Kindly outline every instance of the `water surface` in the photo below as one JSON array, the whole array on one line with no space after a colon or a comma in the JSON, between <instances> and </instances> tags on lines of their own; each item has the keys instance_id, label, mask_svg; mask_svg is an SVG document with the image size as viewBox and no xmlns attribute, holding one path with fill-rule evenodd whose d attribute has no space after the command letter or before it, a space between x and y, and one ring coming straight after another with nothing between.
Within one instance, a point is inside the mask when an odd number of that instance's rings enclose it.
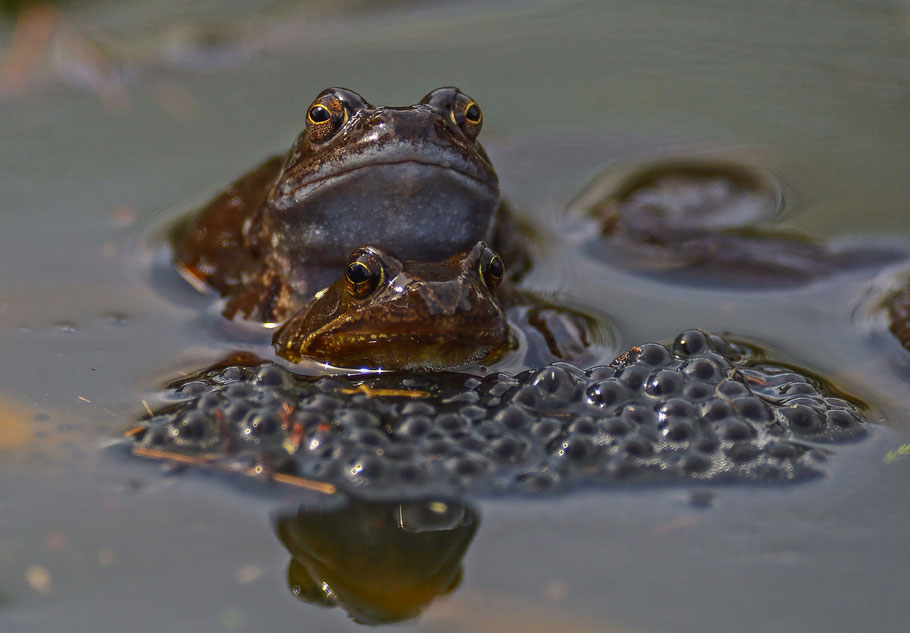
<instances>
[{"instance_id":1,"label":"water surface","mask_svg":"<svg viewBox=\"0 0 910 633\"><path fill-rule=\"evenodd\" d=\"M164 213L210 194L268 154L285 149L302 126L308 102L326 85L348 85L376 103L412 103L437 85L456 84L480 101L487 121L483 135L507 195L532 220L557 236L576 225L561 211L575 193L604 169L665 156L721 154L773 172L787 185L789 204L782 227L820 239L909 241L910 157L910 6L905 2L636 2L358 3L338 9L269 3L259 18L243 3L177 3L159 0L145 3L70 3L62 9L72 28L109 34L110 75L83 66L42 64L32 85L0 104L0 404L0 630L9 631L363 630L339 609L322 609L296 601L283 578L290 557L274 534L270 513L319 500L205 476L175 477L104 447L135 418L163 380L216 359L230 346L205 324L210 300L187 293L176 297L151 282L141 240ZM705 503L692 504L693 487L588 492L542 500L478 500L479 527L463 561L464 577L454 594L436 601L409 630L730 631L902 631L905 619L898 591L910 578L906 543L908 458L886 458L908 439L910 397L899 349L866 338L853 316L876 271L859 271L805 286L756 291L674 285L607 267L554 241L527 282L534 288L555 291L610 318L619 350L647 340L667 341L688 327L728 331L825 376L867 400L886 424L865 442L839 449L826 478L789 487L710 488ZM175 23L209 24L213 16L228 29L216 50L172 46ZM10 42L11 24L0 26L0 47Z\"/></svg>"}]
</instances>

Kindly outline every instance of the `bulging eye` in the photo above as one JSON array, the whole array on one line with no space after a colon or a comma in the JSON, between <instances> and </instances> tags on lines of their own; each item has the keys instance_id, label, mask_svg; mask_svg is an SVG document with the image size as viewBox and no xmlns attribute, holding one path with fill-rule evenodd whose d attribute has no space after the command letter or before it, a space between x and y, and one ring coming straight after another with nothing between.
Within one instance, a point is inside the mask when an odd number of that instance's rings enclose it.
<instances>
[{"instance_id":1,"label":"bulging eye","mask_svg":"<svg viewBox=\"0 0 910 633\"><path fill-rule=\"evenodd\" d=\"M325 142L337 133L348 119L349 115L344 103L335 94L323 94L318 97L308 109L306 122L307 134L310 141L316 143Z\"/></svg>"},{"instance_id":2,"label":"bulging eye","mask_svg":"<svg viewBox=\"0 0 910 633\"><path fill-rule=\"evenodd\" d=\"M476 101L455 87L444 87L431 92L422 99L420 103L431 105L442 111L443 115L447 115L453 124L462 130L466 137L472 141L476 140L480 132L483 118L482 112Z\"/></svg>"},{"instance_id":3,"label":"bulging eye","mask_svg":"<svg viewBox=\"0 0 910 633\"><path fill-rule=\"evenodd\" d=\"M348 264L345 273L347 290L355 297L362 299L372 294L381 284L385 277L385 267L376 255L367 251L360 251L355 254Z\"/></svg>"},{"instance_id":4,"label":"bulging eye","mask_svg":"<svg viewBox=\"0 0 910 633\"><path fill-rule=\"evenodd\" d=\"M450 118L464 133L471 141L475 140L479 134L481 129L483 117L480 107L473 99L462 93L458 93L455 98L450 111Z\"/></svg>"},{"instance_id":5,"label":"bulging eye","mask_svg":"<svg viewBox=\"0 0 910 633\"><path fill-rule=\"evenodd\" d=\"M496 290L503 278L505 270L501 257L490 249L486 248L480 261L479 268L479 273L485 285L492 291Z\"/></svg>"},{"instance_id":6,"label":"bulging eye","mask_svg":"<svg viewBox=\"0 0 910 633\"><path fill-rule=\"evenodd\" d=\"M328 108L321 104L316 104L310 108L308 115L308 119L311 123L318 124L327 122L332 116Z\"/></svg>"},{"instance_id":7,"label":"bulging eye","mask_svg":"<svg viewBox=\"0 0 910 633\"><path fill-rule=\"evenodd\" d=\"M482 114L478 105L473 101L464 109L464 117L466 122L475 125L480 125L482 122Z\"/></svg>"}]
</instances>

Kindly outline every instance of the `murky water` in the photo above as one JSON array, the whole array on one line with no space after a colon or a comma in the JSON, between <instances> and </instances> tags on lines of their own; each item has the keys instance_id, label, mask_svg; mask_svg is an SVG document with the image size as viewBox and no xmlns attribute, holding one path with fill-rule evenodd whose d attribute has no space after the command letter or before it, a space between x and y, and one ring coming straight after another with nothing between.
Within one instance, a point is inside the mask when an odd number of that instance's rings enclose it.
<instances>
[{"instance_id":1,"label":"murky water","mask_svg":"<svg viewBox=\"0 0 910 633\"><path fill-rule=\"evenodd\" d=\"M905 2L702 3L628 2L445 3L298 7L271 2L255 20L243 4L161 2L68 4L60 29L97 29L117 39L101 47L100 65L85 67L86 45L67 44L66 64L38 64L34 83L0 103L0 538L0 631L363 630L339 608L324 609L296 599L285 576L291 555L276 534L283 518L322 502L317 497L196 473L176 477L107 446L141 411L163 380L218 359L231 345L213 327L210 299L152 280L142 241L164 212L200 200L271 152L284 150L301 126L306 106L322 87L345 84L378 103L410 103L440 84L460 85L485 108L484 139L508 197L547 234L571 237L579 224L562 209L599 172L664 157L720 155L773 172L787 188L783 227L822 240L906 247L910 121L910 6ZM648 340L666 341L688 327L727 331L830 379L869 402L886 424L864 442L840 448L822 480L784 487L673 487L585 492L541 500L475 500L476 530L463 558L460 585L430 605L410 630L730 631L903 631L901 587L910 579L906 542L908 456L899 451L910 425L907 357L864 311L873 279L885 285L888 273L862 268L813 283L759 290L677 283L605 265L559 239L547 243L527 285L559 293L614 325L616 350ZM214 49L199 46L174 24L186 16L205 26ZM7 23L0 34L5 49L12 28Z\"/></svg>"}]
</instances>

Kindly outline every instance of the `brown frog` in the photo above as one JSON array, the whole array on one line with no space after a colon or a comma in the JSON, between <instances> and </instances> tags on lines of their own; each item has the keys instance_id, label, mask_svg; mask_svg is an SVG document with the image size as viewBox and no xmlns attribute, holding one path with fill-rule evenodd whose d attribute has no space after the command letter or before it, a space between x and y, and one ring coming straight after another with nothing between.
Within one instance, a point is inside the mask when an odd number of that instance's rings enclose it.
<instances>
[{"instance_id":1,"label":"brown frog","mask_svg":"<svg viewBox=\"0 0 910 633\"><path fill-rule=\"evenodd\" d=\"M904 284L892 292L884 299L884 305L886 309L889 321L889 330L907 351L910 351L910 274L904 280Z\"/></svg>"},{"instance_id":2,"label":"brown frog","mask_svg":"<svg viewBox=\"0 0 910 633\"><path fill-rule=\"evenodd\" d=\"M208 284L227 298L224 315L277 323L289 317L340 274L352 249L364 244L378 244L405 259L442 261L482 240L492 240L500 201L497 176L478 139L484 118L477 102L453 86L434 90L415 105L404 107L373 106L354 91L333 87L322 92L307 109L306 126L285 158L273 157L231 185L172 233L176 264L184 275Z\"/></svg>"},{"instance_id":3,"label":"brown frog","mask_svg":"<svg viewBox=\"0 0 910 633\"><path fill-rule=\"evenodd\" d=\"M440 262L401 260L382 248L371 246L354 248L342 277L320 292L274 334L273 345L280 356L297 363L307 357L339 367L397 369L449 369L476 362L487 365L500 359L519 337L524 340L524 361L532 367L557 360L584 361L600 338L600 328L593 318L563 306L553 304L517 288L508 277L502 258L481 241L468 250Z\"/></svg>"},{"instance_id":4,"label":"brown frog","mask_svg":"<svg viewBox=\"0 0 910 633\"><path fill-rule=\"evenodd\" d=\"M322 291L276 332L273 342L279 355L295 362L307 357L344 367L368 367L389 369L448 368L495 357L508 347L509 327L496 294L505 274L502 259L481 241L467 251L439 262L403 261L385 250L371 246L355 248L351 254L343 277Z\"/></svg>"},{"instance_id":5,"label":"brown frog","mask_svg":"<svg viewBox=\"0 0 910 633\"><path fill-rule=\"evenodd\" d=\"M872 247L837 247L805 237L768 229L764 225L781 214L786 198L782 185L774 176L750 165L706 159L660 161L623 175L621 170L607 172L592 183L570 206L594 218L600 225L600 239L590 240L592 232L584 235L586 251L617 266L652 274L672 274L675 281L738 285L745 284L752 288L803 284L835 275L842 271L868 267L879 267L905 256L899 249Z\"/></svg>"}]
</instances>

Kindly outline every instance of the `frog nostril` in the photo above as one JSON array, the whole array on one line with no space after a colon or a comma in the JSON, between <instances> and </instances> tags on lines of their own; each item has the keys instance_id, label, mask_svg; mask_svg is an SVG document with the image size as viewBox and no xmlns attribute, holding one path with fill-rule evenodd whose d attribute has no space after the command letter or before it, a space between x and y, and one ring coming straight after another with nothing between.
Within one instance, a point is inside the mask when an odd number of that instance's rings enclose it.
<instances>
[{"instance_id":1,"label":"frog nostril","mask_svg":"<svg viewBox=\"0 0 910 633\"><path fill-rule=\"evenodd\" d=\"M396 134L405 139L424 139L438 135L436 124L442 118L438 112L424 108L411 107L396 110L387 114L391 130Z\"/></svg>"}]
</instances>

